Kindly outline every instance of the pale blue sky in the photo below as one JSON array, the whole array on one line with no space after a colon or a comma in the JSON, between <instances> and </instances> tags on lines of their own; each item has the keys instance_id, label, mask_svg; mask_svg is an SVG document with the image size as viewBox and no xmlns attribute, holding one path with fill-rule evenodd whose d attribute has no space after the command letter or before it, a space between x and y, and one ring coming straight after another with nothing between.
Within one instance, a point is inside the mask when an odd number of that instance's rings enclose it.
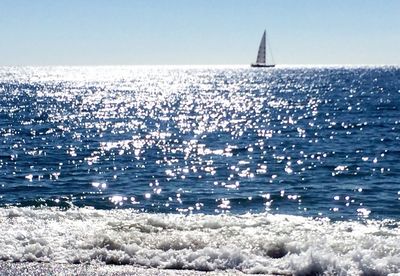
<instances>
[{"instance_id":1,"label":"pale blue sky","mask_svg":"<svg viewBox=\"0 0 400 276\"><path fill-rule=\"evenodd\" d=\"M262 32L266 27L276 64L400 64L400 0L198 0L16 0L0 0L0 65L110 65L125 64L129 65L154 64L249 64L254 61Z\"/></svg>"}]
</instances>

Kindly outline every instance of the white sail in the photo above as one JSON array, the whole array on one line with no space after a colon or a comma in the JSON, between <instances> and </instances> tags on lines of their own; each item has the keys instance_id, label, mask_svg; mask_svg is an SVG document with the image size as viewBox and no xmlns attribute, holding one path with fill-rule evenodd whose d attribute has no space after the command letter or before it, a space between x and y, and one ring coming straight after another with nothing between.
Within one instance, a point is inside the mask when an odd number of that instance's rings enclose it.
<instances>
[{"instance_id":1,"label":"white sail","mask_svg":"<svg viewBox=\"0 0 400 276\"><path fill-rule=\"evenodd\" d=\"M266 31L264 31L259 47L256 63L259 64L265 64L266 62Z\"/></svg>"}]
</instances>

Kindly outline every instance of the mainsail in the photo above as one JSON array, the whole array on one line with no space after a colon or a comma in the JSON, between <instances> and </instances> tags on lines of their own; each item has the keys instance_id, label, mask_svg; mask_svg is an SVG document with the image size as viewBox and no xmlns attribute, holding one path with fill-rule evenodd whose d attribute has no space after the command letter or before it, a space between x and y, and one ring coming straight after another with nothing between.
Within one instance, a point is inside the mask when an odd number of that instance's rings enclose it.
<instances>
[{"instance_id":1,"label":"mainsail","mask_svg":"<svg viewBox=\"0 0 400 276\"><path fill-rule=\"evenodd\" d=\"M261 64L265 64L266 62L266 31L264 31L259 47L256 63Z\"/></svg>"}]
</instances>

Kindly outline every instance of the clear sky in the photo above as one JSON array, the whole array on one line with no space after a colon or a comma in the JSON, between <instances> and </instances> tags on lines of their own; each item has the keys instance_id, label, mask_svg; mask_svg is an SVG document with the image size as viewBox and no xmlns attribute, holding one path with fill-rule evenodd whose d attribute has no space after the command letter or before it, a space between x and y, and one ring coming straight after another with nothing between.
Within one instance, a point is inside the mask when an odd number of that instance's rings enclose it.
<instances>
[{"instance_id":1,"label":"clear sky","mask_svg":"<svg viewBox=\"0 0 400 276\"><path fill-rule=\"evenodd\" d=\"M275 63L281 64L400 64L400 0L133 0L0 0L0 65L113 65L124 64L128 65L157 64L249 64L255 61L257 49L263 30L267 29Z\"/></svg>"}]
</instances>

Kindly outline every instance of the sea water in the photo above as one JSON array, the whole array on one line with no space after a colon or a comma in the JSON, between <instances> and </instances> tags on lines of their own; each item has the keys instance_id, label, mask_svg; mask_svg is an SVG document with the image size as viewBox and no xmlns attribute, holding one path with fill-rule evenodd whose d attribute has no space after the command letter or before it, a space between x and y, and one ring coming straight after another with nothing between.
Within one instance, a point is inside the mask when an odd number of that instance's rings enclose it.
<instances>
[{"instance_id":1,"label":"sea water","mask_svg":"<svg viewBox=\"0 0 400 276\"><path fill-rule=\"evenodd\" d=\"M400 67L284 67L264 70L241 67L145 67L0 67L0 259L4 261L74 263L130 264L148 267L203 270L235 269L248 273L368 275L383 275L400 272Z\"/></svg>"}]
</instances>

